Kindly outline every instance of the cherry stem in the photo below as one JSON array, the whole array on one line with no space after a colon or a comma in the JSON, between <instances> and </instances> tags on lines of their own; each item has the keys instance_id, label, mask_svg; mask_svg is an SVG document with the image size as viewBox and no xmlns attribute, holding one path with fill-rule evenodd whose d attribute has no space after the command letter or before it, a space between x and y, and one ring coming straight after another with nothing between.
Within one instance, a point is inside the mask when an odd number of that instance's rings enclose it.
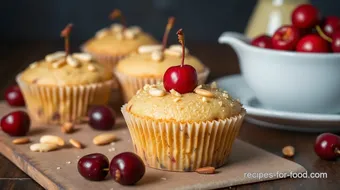
<instances>
[{"instance_id":1,"label":"cherry stem","mask_svg":"<svg viewBox=\"0 0 340 190\"><path fill-rule=\"evenodd\" d=\"M319 25L317 25L316 28L317 31L320 36L325 40L332 43L332 39L329 37L324 33Z\"/></svg>"},{"instance_id":2,"label":"cherry stem","mask_svg":"<svg viewBox=\"0 0 340 190\"><path fill-rule=\"evenodd\" d=\"M336 148L335 148L334 152L338 155L340 155L340 149Z\"/></svg>"},{"instance_id":3,"label":"cherry stem","mask_svg":"<svg viewBox=\"0 0 340 190\"><path fill-rule=\"evenodd\" d=\"M175 21L175 17L169 17L168 22L166 26L166 28L163 36L162 45L163 45L162 47L162 51L164 51L166 47L168 39L168 37L169 33L173 26Z\"/></svg>"},{"instance_id":4,"label":"cherry stem","mask_svg":"<svg viewBox=\"0 0 340 190\"><path fill-rule=\"evenodd\" d=\"M109 17L111 20L115 20L115 19L119 18L121 23L123 25L123 29L124 31L127 27L126 19L125 19L124 15L123 15L121 10L117 9L114 9L109 16Z\"/></svg>"},{"instance_id":5,"label":"cherry stem","mask_svg":"<svg viewBox=\"0 0 340 190\"><path fill-rule=\"evenodd\" d=\"M68 24L61 32L61 37L64 37L64 46L66 54L66 56L70 54L70 35L73 25L74 24Z\"/></svg>"},{"instance_id":6,"label":"cherry stem","mask_svg":"<svg viewBox=\"0 0 340 190\"><path fill-rule=\"evenodd\" d=\"M178 35L178 40L179 42L182 46L182 59L181 66L185 65L184 64L185 54L185 42L183 30L182 28L178 30L176 34Z\"/></svg>"},{"instance_id":7,"label":"cherry stem","mask_svg":"<svg viewBox=\"0 0 340 190\"><path fill-rule=\"evenodd\" d=\"M103 171L109 171L109 168L104 168Z\"/></svg>"}]
</instances>

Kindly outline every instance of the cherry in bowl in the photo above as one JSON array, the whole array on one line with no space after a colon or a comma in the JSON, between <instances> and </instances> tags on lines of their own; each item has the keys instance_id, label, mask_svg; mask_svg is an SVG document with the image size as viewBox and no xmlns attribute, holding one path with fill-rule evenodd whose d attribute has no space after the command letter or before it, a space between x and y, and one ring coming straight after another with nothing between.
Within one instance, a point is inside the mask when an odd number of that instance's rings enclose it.
<instances>
[{"instance_id":1,"label":"cherry in bowl","mask_svg":"<svg viewBox=\"0 0 340 190\"><path fill-rule=\"evenodd\" d=\"M338 53L340 52L340 31L336 32L335 32L332 37L332 42L331 47L332 45L332 51Z\"/></svg>"},{"instance_id":2,"label":"cherry in bowl","mask_svg":"<svg viewBox=\"0 0 340 190\"><path fill-rule=\"evenodd\" d=\"M334 33L340 30L340 19L338 17L334 16L329 16L324 18L322 23L321 28L324 34L331 38L332 38Z\"/></svg>"},{"instance_id":3,"label":"cherry in bowl","mask_svg":"<svg viewBox=\"0 0 340 190\"><path fill-rule=\"evenodd\" d=\"M25 102L22 94L20 88L16 85L15 85L7 88L5 92L5 99L9 105L14 106L25 106Z\"/></svg>"},{"instance_id":4,"label":"cherry in bowl","mask_svg":"<svg viewBox=\"0 0 340 190\"><path fill-rule=\"evenodd\" d=\"M322 159L327 160L334 160L340 156L340 137L334 134L328 133L324 133L320 135L316 138L316 140L314 146L315 153Z\"/></svg>"},{"instance_id":5,"label":"cherry in bowl","mask_svg":"<svg viewBox=\"0 0 340 190\"><path fill-rule=\"evenodd\" d=\"M77 166L78 170L79 173L85 178L92 181L99 181L104 180L108 173L109 167L109 162L108 158L104 155L99 153L95 153L87 155L86 155L79 159Z\"/></svg>"},{"instance_id":6,"label":"cherry in bowl","mask_svg":"<svg viewBox=\"0 0 340 190\"><path fill-rule=\"evenodd\" d=\"M266 35L261 35L256 37L252 40L251 44L254 46L260 47L263 48L272 49L272 38L270 36Z\"/></svg>"},{"instance_id":7,"label":"cherry in bowl","mask_svg":"<svg viewBox=\"0 0 340 190\"><path fill-rule=\"evenodd\" d=\"M318 35L314 34L310 34L305 36L297 43L296 50L298 52L302 52L319 53L323 53L330 52L330 46L328 42Z\"/></svg>"},{"instance_id":8,"label":"cherry in bowl","mask_svg":"<svg viewBox=\"0 0 340 190\"><path fill-rule=\"evenodd\" d=\"M112 129L115 123L115 114L113 110L110 107L102 105L100 106L95 106L89 109L88 115L89 119L89 125L93 128L99 130L108 130Z\"/></svg>"},{"instance_id":9,"label":"cherry in bowl","mask_svg":"<svg viewBox=\"0 0 340 190\"><path fill-rule=\"evenodd\" d=\"M312 5L308 4L301 4L294 9L291 16L292 22L293 25L298 28L303 29L311 28L318 24L320 21L320 14L317 8Z\"/></svg>"},{"instance_id":10,"label":"cherry in bowl","mask_svg":"<svg viewBox=\"0 0 340 190\"><path fill-rule=\"evenodd\" d=\"M15 111L10 113L9 113L1 118L1 127L3 131L11 136L25 136L28 132L30 128L31 121L29 116L26 112L22 111Z\"/></svg>"},{"instance_id":11,"label":"cherry in bowl","mask_svg":"<svg viewBox=\"0 0 340 190\"><path fill-rule=\"evenodd\" d=\"M145 172L145 166L141 158L137 155L131 152L124 152L122 153L117 155L111 160L110 167L110 173L112 177L114 180L122 185L132 185L136 183L144 176Z\"/></svg>"},{"instance_id":12,"label":"cherry in bowl","mask_svg":"<svg viewBox=\"0 0 340 190\"><path fill-rule=\"evenodd\" d=\"M272 41L272 45L274 49L281 50L294 50L296 46L296 45L300 39L300 30L297 28L293 26L289 25L285 25L275 30L277 31L273 34Z\"/></svg>"}]
</instances>

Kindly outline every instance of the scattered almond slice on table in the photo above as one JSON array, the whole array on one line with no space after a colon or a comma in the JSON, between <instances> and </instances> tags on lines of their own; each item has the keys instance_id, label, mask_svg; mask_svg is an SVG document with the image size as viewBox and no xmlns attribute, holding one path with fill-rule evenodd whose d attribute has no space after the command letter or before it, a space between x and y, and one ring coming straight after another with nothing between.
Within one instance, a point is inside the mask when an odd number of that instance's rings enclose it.
<instances>
[{"instance_id":1,"label":"scattered almond slice on table","mask_svg":"<svg viewBox=\"0 0 340 190\"><path fill-rule=\"evenodd\" d=\"M37 144L33 144L30 146L30 150L34 152L47 152L52 151L58 149L59 146L56 144L49 144L39 143L35 143Z\"/></svg>"},{"instance_id":2,"label":"scattered almond slice on table","mask_svg":"<svg viewBox=\"0 0 340 190\"><path fill-rule=\"evenodd\" d=\"M26 144L30 142L30 139L26 137L21 137L23 138L18 138L13 140L12 143L15 144Z\"/></svg>"},{"instance_id":3,"label":"scattered almond slice on table","mask_svg":"<svg viewBox=\"0 0 340 190\"><path fill-rule=\"evenodd\" d=\"M204 168L199 168L195 170L197 173L202 174L214 174L215 172L215 168L213 167L202 167Z\"/></svg>"},{"instance_id":4,"label":"scattered almond slice on table","mask_svg":"<svg viewBox=\"0 0 340 190\"><path fill-rule=\"evenodd\" d=\"M40 138L40 143L53 144L60 146L64 146L65 144L64 140L60 137L52 135L45 135Z\"/></svg>"},{"instance_id":5,"label":"scattered almond slice on table","mask_svg":"<svg viewBox=\"0 0 340 190\"><path fill-rule=\"evenodd\" d=\"M71 145L79 149L82 149L83 147L83 145L78 141L74 139L70 139L69 142Z\"/></svg>"},{"instance_id":6,"label":"scattered almond slice on table","mask_svg":"<svg viewBox=\"0 0 340 190\"><path fill-rule=\"evenodd\" d=\"M282 150L283 155L287 157L293 157L295 154L295 148L292 146L285 146Z\"/></svg>"},{"instance_id":7,"label":"scattered almond slice on table","mask_svg":"<svg viewBox=\"0 0 340 190\"><path fill-rule=\"evenodd\" d=\"M70 122L65 122L61 127L61 131L64 133L72 133L74 130L74 124Z\"/></svg>"},{"instance_id":8,"label":"scattered almond slice on table","mask_svg":"<svg viewBox=\"0 0 340 190\"><path fill-rule=\"evenodd\" d=\"M115 141L116 139L117 141L116 135L115 135L111 133L103 133L105 134L96 135L98 136L94 137L93 142L96 145L105 145Z\"/></svg>"}]
</instances>

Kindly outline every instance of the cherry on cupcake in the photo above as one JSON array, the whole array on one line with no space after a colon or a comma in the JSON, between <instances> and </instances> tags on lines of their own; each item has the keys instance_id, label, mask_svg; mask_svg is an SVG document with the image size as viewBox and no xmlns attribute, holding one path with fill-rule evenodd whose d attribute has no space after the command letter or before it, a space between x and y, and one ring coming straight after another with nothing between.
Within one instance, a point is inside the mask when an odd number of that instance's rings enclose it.
<instances>
[{"instance_id":1,"label":"cherry on cupcake","mask_svg":"<svg viewBox=\"0 0 340 190\"><path fill-rule=\"evenodd\" d=\"M181 65L177 66L173 66L167 69L163 77L164 88L168 91L169 91L173 89L182 94L192 92L196 87L198 82L197 79L197 74L195 68L190 65L186 65L184 64L185 54L185 47L184 34L181 28L177 33L180 44L181 42L182 48L182 61Z\"/></svg>"},{"instance_id":2,"label":"cherry on cupcake","mask_svg":"<svg viewBox=\"0 0 340 190\"><path fill-rule=\"evenodd\" d=\"M266 35L261 35L259 36L258 36L252 40L251 44L254 46L260 47L263 48L272 49L272 38L270 36Z\"/></svg>"},{"instance_id":3,"label":"cherry on cupcake","mask_svg":"<svg viewBox=\"0 0 340 190\"><path fill-rule=\"evenodd\" d=\"M15 111L6 115L1 118L1 127L3 131L11 136L25 136L29 130L30 128L31 121L30 118L26 112L22 111Z\"/></svg>"},{"instance_id":4,"label":"cherry on cupcake","mask_svg":"<svg viewBox=\"0 0 340 190\"><path fill-rule=\"evenodd\" d=\"M294 50L296 45L298 42L300 38L300 30L297 28L293 26L287 25L285 25L277 29L272 38L272 44L274 49L281 50Z\"/></svg>"},{"instance_id":5,"label":"cherry on cupcake","mask_svg":"<svg viewBox=\"0 0 340 190\"><path fill-rule=\"evenodd\" d=\"M310 34L305 36L297 43L296 50L298 52L305 52L316 53L329 52L330 50L328 42L318 35L314 34Z\"/></svg>"},{"instance_id":6,"label":"cherry on cupcake","mask_svg":"<svg viewBox=\"0 0 340 190\"><path fill-rule=\"evenodd\" d=\"M316 138L316 140L314 146L315 153L322 159L327 160L334 160L340 156L340 137L334 134L328 133L324 133L320 135Z\"/></svg>"},{"instance_id":7,"label":"cherry on cupcake","mask_svg":"<svg viewBox=\"0 0 340 190\"><path fill-rule=\"evenodd\" d=\"M113 110L109 107L104 105L100 106L95 106L89 109L88 115L89 119L89 125L93 128L99 130L108 130L112 129L115 123L115 114Z\"/></svg>"},{"instance_id":8,"label":"cherry on cupcake","mask_svg":"<svg viewBox=\"0 0 340 190\"><path fill-rule=\"evenodd\" d=\"M78 170L79 173L85 178L92 181L99 181L104 180L108 173L109 167L109 162L108 158L104 155L99 153L95 153L87 155L86 155L79 159L77 166Z\"/></svg>"},{"instance_id":9,"label":"cherry on cupcake","mask_svg":"<svg viewBox=\"0 0 340 190\"><path fill-rule=\"evenodd\" d=\"M131 152L125 152L115 156L111 161L110 166L110 173L112 177L114 180L122 185L132 185L136 183L144 176L145 172L145 166L141 158L137 155Z\"/></svg>"},{"instance_id":10,"label":"cherry on cupcake","mask_svg":"<svg viewBox=\"0 0 340 190\"><path fill-rule=\"evenodd\" d=\"M320 20L320 13L317 9L317 8L312 5L308 4L302 4L300 5L294 9L291 16L292 22L293 25L298 28L303 29L311 28L318 24Z\"/></svg>"},{"instance_id":11,"label":"cherry on cupcake","mask_svg":"<svg viewBox=\"0 0 340 190\"><path fill-rule=\"evenodd\" d=\"M25 106L25 102L22 94L20 88L16 85L15 85L7 88L5 92L5 99L9 105L14 106Z\"/></svg>"}]
</instances>

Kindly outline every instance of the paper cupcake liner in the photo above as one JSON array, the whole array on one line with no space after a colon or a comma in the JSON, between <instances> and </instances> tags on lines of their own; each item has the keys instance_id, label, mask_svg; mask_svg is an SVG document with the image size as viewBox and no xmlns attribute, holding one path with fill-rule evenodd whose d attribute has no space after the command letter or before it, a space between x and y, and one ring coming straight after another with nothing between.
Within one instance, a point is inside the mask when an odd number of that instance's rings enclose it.
<instances>
[{"instance_id":1,"label":"paper cupcake liner","mask_svg":"<svg viewBox=\"0 0 340 190\"><path fill-rule=\"evenodd\" d=\"M143 160L147 166L158 169L173 171L194 171L198 168L210 166L218 168L224 165L227 161L232 149L232 146L241 127L246 112L244 110L238 115L227 119L204 122L186 123L182 123L171 121L156 121L151 119L141 118L130 113L126 109L126 103L121 110L128 126L133 143L135 151Z\"/></svg>"},{"instance_id":2,"label":"paper cupcake liner","mask_svg":"<svg viewBox=\"0 0 340 190\"><path fill-rule=\"evenodd\" d=\"M144 85L149 84L156 84L163 81L163 77L140 77L130 76L120 72L116 71L113 72L116 76L119 82L122 89L122 91L123 97L125 102L128 102L136 93L139 89L143 88ZM205 68L203 72L198 73L198 84L204 84L210 72L209 68Z\"/></svg>"},{"instance_id":3,"label":"paper cupcake liner","mask_svg":"<svg viewBox=\"0 0 340 190\"><path fill-rule=\"evenodd\" d=\"M20 79L20 75L18 75L16 79L25 99L27 109L31 119L41 124L61 124L65 122L72 122L79 123L81 118L87 115L87 111L90 106L107 104L110 96L113 80L106 81L101 83L97 83L85 85L63 86L51 86L32 84L26 82Z\"/></svg>"}]
</instances>

